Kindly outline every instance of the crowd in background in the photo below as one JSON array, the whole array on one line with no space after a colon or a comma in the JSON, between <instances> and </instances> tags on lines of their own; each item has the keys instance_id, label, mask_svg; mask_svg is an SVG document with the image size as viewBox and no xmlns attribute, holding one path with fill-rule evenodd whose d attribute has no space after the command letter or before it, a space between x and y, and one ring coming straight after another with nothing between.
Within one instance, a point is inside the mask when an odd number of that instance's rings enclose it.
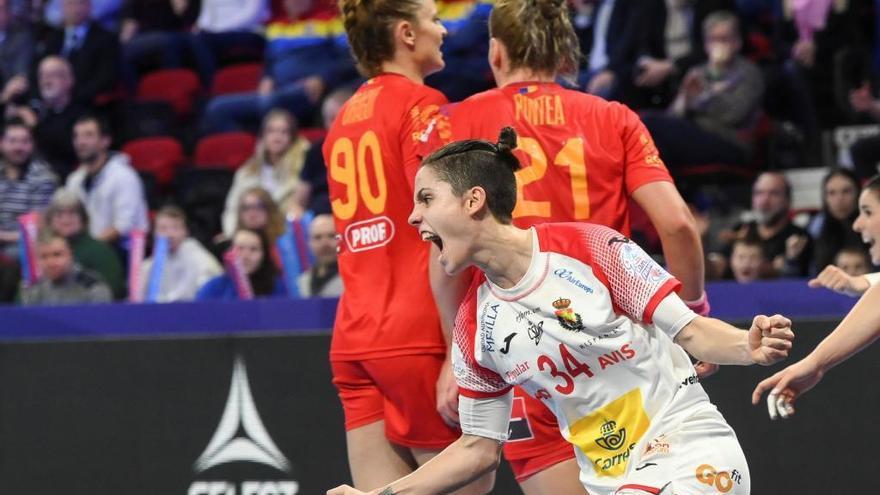
<instances>
[{"instance_id":1,"label":"crowd in background","mask_svg":"<svg viewBox=\"0 0 880 495\"><path fill-rule=\"evenodd\" d=\"M0 0L0 246L0 301L27 304L63 304L123 300L164 302L252 297L338 296L343 290L336 265L336 242L322 154L323 132L360 81L334 4L321 0ZM702 227L709 278L749 282L765 278L811 276L832 263L854 274L873 270L860 236L852 231L861 182L878 172L880 133L857 140L846 168L824 157L822 134L840 126L870 124L880 119L876 0L571 0L570 11L584 55L577 80L559 82L625 104L638 111ZM440 19L450 32L443 45L446 69L426 79L453 102L494 86L486 59L488 3L472 0L438 1ZM787 168L828 167L818 211L794 212ZM650 226L634 219L634 238L659 255ZM735 179L752 196L723 193ZM137 259L139 234L146 241L144 257ZM34 222L21 220L34 211L40 215Z\"/></svg>"}]
</instances>

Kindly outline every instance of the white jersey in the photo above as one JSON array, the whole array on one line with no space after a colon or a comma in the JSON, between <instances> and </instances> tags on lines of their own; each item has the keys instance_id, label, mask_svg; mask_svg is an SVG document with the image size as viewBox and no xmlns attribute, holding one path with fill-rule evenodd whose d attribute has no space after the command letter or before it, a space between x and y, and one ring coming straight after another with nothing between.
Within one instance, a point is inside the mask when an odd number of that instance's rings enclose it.
<instances>
[{"instance_id":1,"label":"white jersey","mask_svg":"<svg viewBox=\"0 0 880 495\"><path fill-rule=\"evenodd\" d=\"M482 273L476 276L456 320L453 350L454 371L463 396L478 399L504 395L515 384L542 401L555 413L563 436L574 445L581 468L581 479L591 492L600 493L618 486L631 469L631 452L635 458L649 450L649 443L701 410L714 409L698 381L687 353L672 338L691 318L685 319L673 328L661 330L652 324L652 316L659 303L681 284L624 235L603 226L579 223L538 225L533 228L533 257L526 273L513 289L503 289L489 282Z\"/></svg>"}]
</instances>

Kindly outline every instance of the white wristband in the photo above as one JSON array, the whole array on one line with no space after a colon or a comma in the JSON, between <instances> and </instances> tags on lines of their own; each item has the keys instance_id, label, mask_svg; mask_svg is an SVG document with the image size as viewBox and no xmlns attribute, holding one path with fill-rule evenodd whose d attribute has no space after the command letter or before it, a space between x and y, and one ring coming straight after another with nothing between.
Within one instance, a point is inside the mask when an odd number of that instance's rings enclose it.
<instances>
[{"instance_id":1,"label":"white wristband","mask_svg":"<svg viewBox=\"0 0 880 495\"><path fill-rule=\"evenodd\" d=\"M880 283L880 272L876 272L874 273L869 273L864 275L864 276L867 280L870 286L874 286Z\"/></svg>"}]
</instances>

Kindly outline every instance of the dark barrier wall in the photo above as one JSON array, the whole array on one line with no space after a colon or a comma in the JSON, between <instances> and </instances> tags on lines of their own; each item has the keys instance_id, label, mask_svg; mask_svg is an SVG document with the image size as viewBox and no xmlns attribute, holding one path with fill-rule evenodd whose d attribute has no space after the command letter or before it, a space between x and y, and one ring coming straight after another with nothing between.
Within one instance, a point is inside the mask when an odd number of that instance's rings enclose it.
<instances>
[{"instance_id":1,"label":"dark barrier wall","mask_svg":"<svg viewBox=\"0 0 880 495\"><path fill-rule=\"evenodd\" d=\"M0 494L175 495L262 495L323 494L328 488L349 481L341 409L331 383L328 359L329 335L290 335L286 336L0 344ZM500 477L496 493L518 493L509 474Z\"/></svg>"},{"instance_id":2,"label":"dark barrier wall","mask_svg":"<svg viewBox=\"0 0 880 495\"><path fill-rule=\"evenodd\" d=\"M226 495L323 494L328 487L348 480L341 409L330 382L327 335L267 335L260 337L198 337L182 339L8 343L0 345L0 494L178 495ZM877 493L875 478L878 465L876 415L880 407L880 392L873 382L880 374L880 347L874 346L833 372L801 402L797 418L784 422L769 422L765 406L751 407L748 399L755 383L776 369L727 367L704 385L739 435L751 467L753 494L834 494ZM797 340L795 358L807 353L834 324L796 320ZM519 494L508 475L499 476L496 494Z\"/></svg>"}]
</instances>

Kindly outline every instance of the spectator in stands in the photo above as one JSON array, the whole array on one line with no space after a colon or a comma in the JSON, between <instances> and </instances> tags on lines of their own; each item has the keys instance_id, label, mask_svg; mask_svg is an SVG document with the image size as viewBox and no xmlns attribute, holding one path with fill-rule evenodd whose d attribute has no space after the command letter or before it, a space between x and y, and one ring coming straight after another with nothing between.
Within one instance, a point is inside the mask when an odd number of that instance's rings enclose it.
<instances>
[{"instance_id":1,"label":"spectator in stands","mask_svg":"<svg viewBox=\"0 0 880 495\"><path fill-rule=\"evenodd\" d=\"M65 305L110 302L113 298L110 289L97 274L83 269L75 263L71 250L64 236L47 229L40 232L37 241L38 264L41 275L35 284L29 287L21 286L21 301L23 305Z\"/></svg>"},{"instance_id":2,"label":"spectator in stands","mask_svg":"<svg viewBox=\"0 0 880 495\"><path fill-rule=\"evenodd\" d=\"M838 252L845 247L863 248L861 236L853 230L852 226L858 215L858 200L861 190L858 179L852 172L846 169L834 169L825 176L822 183L823 206L821 211L813 217L807 229L813 240L814 247L811 274L817 273L833 262Z\"/></svg>"},{"instance_id":3,"label":"spectator in stands","mask_svg":"<svg viewBox=\"0 0 880 495\"><path fill-rule=\"evenodd\" d=\"M54 195L46 211L44 223L51 230L66 238L69 246L73 253L74 261L82 267L100 275L102 279L110 287L115 300L123 299L126 293L126 288L123 267L113 248L106 243L95 239L88 233L88 215L83 204L75 192L60 188Z\"/></svg>"},{"instance_id":4,"label":"spectator in stands","mask_svg":"<svg viewBox=\"0 0 880 495\"><path fill-rule=\"evenodd\" d=\"M692 68L705 60L706 54L703 50L704 44L702 27L710 14L718 10L735 11L736 7L734 0L644 0L644 9L643 20L633 83L641 90L641 99L638 105L665 106L675 94L679 82Z\"/></svg>"},{"instance_id":5,"label":"spectator in stands","mask_svg":"<svg viewBox=\"0 0 880 495\"><path fill-rule=\"evenodd\" d=\"M15 301L18 291L21 279L21 274L19 265L17 261L0 253L0 303L10 303Z\"/></svg>"},{"instance_id":6,"label":"spectator in stands","mask_svg":"<svg viewBox=\"0 0 880 495\"><path fill-rule=\"evenodd\" d=\"M133 229L148 229L147 207L140 177L132 167L128 155L109 152L111 137L106 121L93 115L86 115L77 120L74 126L73 141L80 164L77 170L67 178L66 188L77 193L86 206L90 222L89 228L91 235L97 239L110 243L115 243L125 236Z\"/></svg>"},{"instance_id":7,"label":"spectator in stands","mask_svg":"<svg viewBox=\"0 0 880 495\"><path fill-rule=\"evenodd\" d=\"M757 67L739 54L742 45L737 17L729 12L715 12L707 17L703 26L705 49L710 58L706 63L690 70L684 78L676 98L666 115L650 113L643 116L643 120L653 137L663 159L674 175L676 167L705 164L718 164L745 165L750 155L752 130L757 122L763 91L763 76Z\"/></svg>"},{"instance_id":8,"label":"spectator in stands","mask_svg":"<svg viewBox=\"0 0 880 495\"><path fill-rule=\"evenodd\" d=\"M237 220L233 232L243 228L264 232L272 246L283 233L285 229L285 219L269 193L261 187L257 186L247 190L241 195L237 210L238 211ZM211 251L219 258L231 246L231 236L227 237L220 235Z\"/></svg>"},{"instance_id":9,"label":"spectator in stands","mask_svg":"<svg viewBox=\"0 0 880 495\"><path fill-rule=\"evenodd\" d=\"M57 179L47 164L34 156L34 145L31 130L21 119L13 119L5 122L0 139L0 201L0 252L14 258L18 255L19 230L17 221L18 217L31 211L40 211L45 208L57 186Z\"/></svg>"},{"instance_id":10,"label":"spectator in stands","mask_svg":"<svg viewBox=\"0 0 880 495\"><path fill-rule=\"evenodd\" d=\"M316 216L312 221L309 228L309 246L315 261L313 266L307 271L301 274L297 281L299 292L302 297L336 297L342 294L343 289L342 280L338 273L337 254L338 243L333 216L329 214L322 214Z\"/></svg>"},{"instance_id":11,"label":"spectator in stands","mask_svg":"<svg viewBox=\"0 0 880 495\"><path fill-rule=\"evenodd\" d=\"M852 1L828 0L816 1L781 0L782 8L774 26L774 51L780 70L767 76L771 87L767 101L772 113L778 113L781 118L794 119L805 134L805 144L812 153L807 153L807 157L818 155L821 127L832 127L844 123L847 117L844 105L845 93L839 98L842 62L845 55L866 46L866 37L859 28L858 2Z\"/></svg>"},{"instance_id":12,"label":"spectator in stands","mask_svg":"<svg viewBox=\"0 0 880 495\"><path fill-rule=\"evenodd\" d=\"M266 31L267 47L264 62L264 73L255 93L224 95L212 99L206 107L203 127L208 132L216 132L245 129L253 129L271 108L284 108L290 110L301 122L310 121L317 103L325 92L357 77L354 65L345 46L341 22L335 12L310 0L284 0L287 19L277 20L269 24Z\"/></svg>"},{"instance_id":13,"label":"spectator in stands","mask_svg":"<svg viewBox=\"0 0 880 495\"><path fill-rule=\"evenodd\" d=\"M757 239L742 238L735 241L734 242L730 259L730 265L733 278L739 283L749 283L761 279L767 271L768 263L764 256L762 243Z\"/></svg>"},{"instance_id":14,"label":"spectator in stands","mask_svg":"<svg viewBox=\"0 0 880 495\"><path fill-rule=\"evenodd\" d=\"M137 84L139 67L149 58L158 56L161 60L161 66L165 68L174 68L182 66L186 47L187 30L193 25L198 14L199 5L197 0L129 0L124 7L122 14L122 21L119 36L123 59L122 66L123 78L130 91L135 91Z\"/></svg>"},{"instance_id":15,"label":"spectator in stands","mask_svg":"<svg viewBox=\"0 0 880 495\"><path fill-rule=\"evenodd\" d=\"M464 0L438 4L438 18L447 31L441 49L445 66L441 71L425 76L425 84L438 89L451 101L460 101L476 93L493 87L490 68L487 57L489 37L488 28L488 18L493 2L481 0L476 1Z\"/></svg>"},{"instance_id":16,"label":"spectator in stands","mask_svg":"<svg viewBox=\"0 0 880 495\"><path fill-rule=\"evenodd\" d=\"M164 237L168 239L169 251L162 270L156 302L188 301L194 299L197 291L209 280L222 274L223 270L213 255L196 240L189 236L186 216L182 209L175 206L165 206L158 211L155 218L154 229L156 237ZM147 294L155 257L151 257L144 261L141 271L141 301Z\"/></svg>"},{"instance_id":17,"label":"spectator in stands","mask_svg":"<svg viewBox=\"0 0 880 495\"><path fill-rule=\"evenodd\" d=\"M306 154L305 163L300 175L300 186L294 191L294 202L305 206L306 210L312 211L314 214L331 213L327 179L327 170L324 160L322 150L324 142L324 136L313 143ZM322 121L325 129L329 128L341 108L354 92L349 88L341 88L334 91L327 96L322 104Z\"/></svg>"},{"instance_id":18,"label":"spectator in stands","mask_svg":"<svg viewBox=\"0 0 880 495\"><path fill-rule=\"evenodd\" d=\"M93 104L99 95L112 93L116 88L119 53L118 38L91 19L91 0L63 0L63 29L51 32L38 53L39 59L48 55L59 55L71 62L75 79L73 90L73 100L88 106Z\"/></svg>"},{"instance_id":19,"label":"spectator in stands","mask_svg":"<svg viewBox=\"0 0 880 495\"><path fill-rule=\"evenodd\" d=\"M272 296L286 296L287 292L279 273L278 269L270 259L270 244L265 232L247 229L241 229L235 232L232 241L232 248L237 252L243 269L248 278L255 297ZM234 300L240 298L232 277L227 273L214 278L201 287L196 295L196 300Z\"/></svg>"},{"instance_id":20,"label":"spectator in stands","mask_svg":"<svg viewBox=\"0 0 880 495\"><path fill-rule=\"evenodd\" d=\"M856 174L862 179L869 179L878 173L878 162L880 162L880 135L860 139L854 143L850 150ZM872 96L869 84L865 83L860 87L851 91L849 97L851 107L857 112L865 114L876 121L880 121L880 100Z\"/></svg>"},{"instance_id":21,"label":"spectator in stands","mask_svg":"<svg viewBox=\"0 0 880 495\"><path fill-rule=\"evenodd\" d=\"M241 195L247 190L259 186L268 191L281 212L288 215L301 216L306 206L293 201L300 183L300 173L303 168L306 153L311 146L309 141L299 135L297 121L288 111L274 108L263 120L261 134L254 153L236 172L233 182L226 199L226 206L223 213L223 232L229 236L235 229Z\"/></svg>"},{"instance_id":22,"label":"spectator in stands","mask_svg":"<svg viewBox=\"0 0 880 495\"><path fill-rule=\"evenodd\" d=\"M870 257L867 251L864 247L845 247L838 251L833 264L851 277L856 277L863 276L872 270Z\"/></svg>"},{"instance_id":23,"label":"spectator in stands","mask_svg":"<svg viewBox=\"0 0 880 495\"><path fill-rule=\"evenodd\" d=\"M210 87L218 62L224 54L233 51L243 51L258 57L263 50L265 41L259 32L269 17L269 4L267 0L202 0L198 17L190 40L197 67L204 87Z\"/></svg>"},{"instance_id":24,"label":"spectator in stands","mask_svg":"<svg viewBox=\"0 0 880 495\"><path fill-rule=\"evenodd\" d=\"M62 181L76 165L77 159L71 138L74 122L86 112L86 107L72 100L74 80L73 69L67 60L57 56L48 56L40 62L38 70L38 83L39 97L24 105L7 105L7 116L17 116L33 127L37 148Z\"/></svg>"},{"instance_id":25,"label":"spectator in stands","mask_svg":"<svg viewBox=\"0 0 880 495\"><path fill-rule=\"evenodd\" d=\"M93 20L109 31L116 31L118 27L120 13L124 6L125 0L90 0L91 4L91 16ZM45 2L43 11L46 23L54 27L61 27L64 23L64 0L49 0Z\"/></svg>"},{"instance_id":26,"label":"spectator in stands","mask_svg":"<svg viewBox=\"0 0 880 495\"><path fill-rule=\"evenodd\" d=\"M786 276L802 277L808 274L812 251L812 242L807 232L790 221L791 186L782 172L763 172L754 183L752 191L752 210L732 230L720 234L723 238L730 239L731 244L736 239L758 239L762 244L765 258L771 262L768 272L769 277ZM729 245L722 256L712 256L713 263L728 259L733 245ZM715 267L715 272L724 272L723 267Z\"/></svg>"},{"instance_id":27,"label":"spectator in stands","mask_svg":"<svg viewBox=\"0 0 880 495\"><path fill-rule=\"evenodd\" d=\"M621 90L625 91L631 86L639 42L644 21L645 0L624 0L606 1L594 3L579 0L574 3L576 10L573 20L581 43L581 50L586 56L586 66L579 76L579 86L584 87L587 92L608 99L619 99Z\"/></svg>"},{"instance_id":28,"label":"spectator in stands","mask_svg":"<svg viewBox=\"0 0 880 495\"><path fill-rule=\"evenodd\" d=\"M14 22L27 23L31 21L32 9L34 1L32 0L8 0L10 15L10 19Z\"/></svg>"},{"instance_id":29,"label":"spectator in stands","mask_svg":"<svg viewBox=\"0 0 880 495\"><path fill-rule=\"evenodd\" d=\"M11 0L0 0L0 107L18 98L26 98L29 86L28 79L33 51L33 42L30 31L24 22L12 22Z\"/></svg>"}]
</instances>

